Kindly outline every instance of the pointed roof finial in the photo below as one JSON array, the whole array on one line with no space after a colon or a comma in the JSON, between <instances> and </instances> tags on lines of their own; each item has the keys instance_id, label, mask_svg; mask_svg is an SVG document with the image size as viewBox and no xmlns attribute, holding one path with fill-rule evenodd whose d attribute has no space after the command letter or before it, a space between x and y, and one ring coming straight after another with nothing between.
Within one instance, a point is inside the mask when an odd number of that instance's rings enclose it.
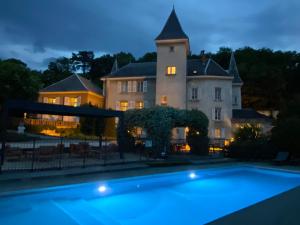
<instances>
[{"instance_id":1,"label":"pointed roof finial","mask_svg":"<svg viewBox=\"0 0 300 225\"><path fill-rule=\"evenodd\" d=\"M239 72L237 67L236 62L234 55L234 51L232 51L231 54L229 66L228 73L232 76L234 77L233 82L234 83L242 83L242 81L240 77Z\"/></svg>"},{"instance_id":2,"label":"pointed roof finial","mask_svg":"<svg viewBox=\"0 0 300 225\"><path fill-rule=\"evenodd\" d=\"M173 9L166 23L161 32L157 37L156 40L163 40L182 39L187 39L188 41L188 37L183 30L181 26L178 18L175 11L174 5L173 4Z\"/></svg>"},{"instance_id":3,"label":"pointed roof finial","mask_svg":"<svg viewBox=\"0 0 300 225\"><path fill-rule=\"evenodd\" d=\"M116 72L119 68L118 69L118 64L117 57L116 57L112 67L111 72L112 73Z\"/></svg>"},{"instance_id":4,"label":"pointed roof finial","mask_svg":"<svg viewBox=\"0 0 300 225\"><path fill-rule=\"evenodd\" d=\"M175 4L173 2L173 10L175 10Z\"/></svg>"}]
</instances>

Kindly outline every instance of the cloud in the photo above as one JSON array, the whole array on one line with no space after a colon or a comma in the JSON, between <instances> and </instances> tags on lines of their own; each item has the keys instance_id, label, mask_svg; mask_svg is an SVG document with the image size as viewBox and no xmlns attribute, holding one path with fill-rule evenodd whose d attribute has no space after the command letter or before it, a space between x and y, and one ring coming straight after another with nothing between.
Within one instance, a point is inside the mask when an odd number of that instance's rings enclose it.
<instances>
[{"instance_id":1,"label":"cloud","mask_svg":"<svg viewBox=\"0 0 300 225\"><path fill-rule=\"evenodd\" d=\"M185 32L189 35L193 53L198 53L203 49L210 51L215 51L221 46L228 46L234 48L242 47L247 45L255 47L267 47L285 50L300 50L300 44L296 41L299 36L299 3L295 0L278 1L258 0L249 1L245 0L222 0L208 1L188 0L184 1L178 0L125 0L104 1L100 0L53 0L49 1L31 0L22 1L14 0L7 0L2 2L0 10L0 57L19 57L33 67L38 68L44 67L43 59L59 57L63 55L68 56L72 52L80 50L91 50L99 54L104 53L115 53L121 51L132 52L135 56L140 56L146 52L155 50L154 40L162 28L171 10L173 2Z\"/></svg>"}]
</instances>

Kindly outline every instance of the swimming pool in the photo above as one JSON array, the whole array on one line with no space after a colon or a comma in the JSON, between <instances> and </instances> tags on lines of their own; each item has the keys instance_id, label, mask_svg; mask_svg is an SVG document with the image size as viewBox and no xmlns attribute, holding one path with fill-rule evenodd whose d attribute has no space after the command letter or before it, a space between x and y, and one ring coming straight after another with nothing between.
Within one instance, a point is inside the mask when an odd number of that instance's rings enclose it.
<instances>
[{"instance_id":1,"label":"swimming pool","mask_svg":"<svg viewBox=\"0 0 300 225\"><path fill-rule=\"evenodd\" d=\"M0 225L6 225L53 225L97 225L169 225L185 224L194 225L204 224L243 208L293 188L300 185L300 174L243 166L245 167L230 167L214 169L207 169L146 176L113 180L105 182L96 182L12 193L0 196Z\"/></svg>"}]
</instances>

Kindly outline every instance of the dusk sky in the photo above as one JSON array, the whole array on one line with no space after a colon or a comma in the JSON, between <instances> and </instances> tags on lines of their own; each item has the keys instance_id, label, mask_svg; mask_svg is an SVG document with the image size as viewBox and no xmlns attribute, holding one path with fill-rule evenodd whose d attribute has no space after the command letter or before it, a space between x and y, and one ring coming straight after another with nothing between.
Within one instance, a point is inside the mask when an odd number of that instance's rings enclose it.
<instances>
[{"instance_id":1,"label":"dusk sky","mask_svg":"<svg viewBox=\"0 0 300 225\"><path fill-rule=\"evenodd\" d=\"M18 58L26 62L33 69L44 69L50 60L62 56L70 57L71 53L80 50L90 50L95 52L97 56L106 53L116 53L122 51L130 52L138 57L149 51L155 51L154 39L159 34L171 11L174 3L177 14L184 30L190 39L192 53L199 53L202 49L214 52L222 46L230 47L234 49L246 46L257 48L266 47L278 50L293 50L300 51L300 0L294 0L164 0L114 0L108 1L98 0L0 0L0 58Z\"/></svg>"}]
</instances>

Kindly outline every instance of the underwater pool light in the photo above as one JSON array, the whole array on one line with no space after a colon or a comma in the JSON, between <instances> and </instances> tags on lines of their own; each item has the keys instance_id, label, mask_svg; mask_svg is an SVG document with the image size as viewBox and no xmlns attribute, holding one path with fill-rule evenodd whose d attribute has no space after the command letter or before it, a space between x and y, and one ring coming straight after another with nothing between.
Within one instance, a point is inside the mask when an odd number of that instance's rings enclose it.
<instances>
[{"instance_id":1,"label":"underwater pool light","mask_svg":"<svg viewBox=\"0 0 300 225\"><path fill-rule=\"evenodd\" d=\"M102 185L98 188L99 193L100 192L103 193L107 190L106 186Z\"/></svg>"},{"instance_id":2,"label":"underwater pool light","mask_svg":"<svg viewBox=\"0 0 300 225\"><path fill-rule=\"evenodd\" d=\"M196 178L196 174L193 172L192 171L189 175L190 178L192 179Z\"/></svg>"}]
</instances>

